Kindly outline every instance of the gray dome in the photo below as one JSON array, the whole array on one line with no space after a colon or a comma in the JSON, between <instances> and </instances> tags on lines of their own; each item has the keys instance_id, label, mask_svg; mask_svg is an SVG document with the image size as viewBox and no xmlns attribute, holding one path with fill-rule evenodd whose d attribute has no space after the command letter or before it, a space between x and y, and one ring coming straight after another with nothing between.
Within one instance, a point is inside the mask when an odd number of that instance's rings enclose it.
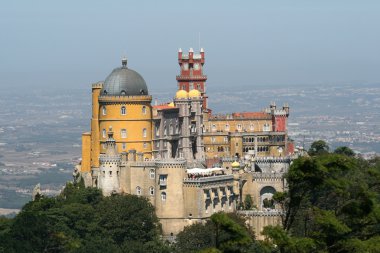
<instances>
[{"instance_id":1,"label":"gray dome","mask_svg":"<svg viewBox=\"0 0 380 253\"><path fill-rule=\"evenodd\" d=\"M145 81L141 75L135 71L127 68L127 63L126 59L122 59L122 67L116 68L114 69L104 82L103 87L101 91L101 96L107 95L108 96L123 96L144 95L148 95L148 90Z\"/></svg>"}]
</instances>

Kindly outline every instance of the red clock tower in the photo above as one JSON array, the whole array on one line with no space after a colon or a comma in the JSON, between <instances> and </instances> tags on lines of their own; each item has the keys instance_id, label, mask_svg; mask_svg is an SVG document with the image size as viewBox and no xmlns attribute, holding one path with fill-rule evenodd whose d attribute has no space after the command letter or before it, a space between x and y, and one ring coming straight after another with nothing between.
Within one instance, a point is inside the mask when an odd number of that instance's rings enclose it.
<instances>
[{"instance_id":1,"label":"red clock tower","mask_svg":"<svg viewBox=\"0 0 380 253\"><path fill-rule=\"evenodd\" d=\"M184 54L180 48L178 51L178 60L180 67L180 75L176 76L176 79L178 83L178 90L185 90L188 92L194 89L200 91L203 98L203 109L207 111L208 104L207 106L206 85L207 76L203 74L203 66L205 61L204 52L203 48L200 49L200 53L194 53L194 51L191 47L188 54Z\"/></svg>"}]
</instances>

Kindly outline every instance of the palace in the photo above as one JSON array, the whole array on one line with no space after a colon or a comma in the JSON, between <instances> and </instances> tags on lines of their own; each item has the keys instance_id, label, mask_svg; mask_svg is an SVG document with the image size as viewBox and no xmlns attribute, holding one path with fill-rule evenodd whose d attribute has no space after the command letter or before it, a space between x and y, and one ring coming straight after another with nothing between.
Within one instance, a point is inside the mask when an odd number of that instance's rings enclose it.
<instances>
[{"instance_id":1,"label":"palace","mask_svg":"<svg viewBox=\"0 0 380 253\"><path fill-rule=\"evenodd\" d=\"M75 170L76 175L84 179L85 186L101 188L105 196L115 193L134 194L147 197L155 207L165 236L173 236L180 232L185 226L205 220L218 211L231 212L238 211L245 216L258 233L265 225L279 223L281 212L273 202L272 197L276 191L283 191L286 186L282 175L288 170L294 154L294 147L287 134L287 119L289 115L289 108L287 104L278 109L273 101L268 108L260 112L239 112L223 115L214 114L208 105L208 97L206 93L206 83L207 77L203 72L205 53L202 48L198 54L191 49L186 55L180 48L177 55L181 73L177 77L177 90L172 100L160 105L152 106L152 97L142 76L128 67L127 59L123 59L120 67L114 69L104 82L99 82L92 85L92 108L91 131L82 134L82 160ZM247 197L252 199L252 210L242 211L242 204Z\"/></svg>"}]
</instances>

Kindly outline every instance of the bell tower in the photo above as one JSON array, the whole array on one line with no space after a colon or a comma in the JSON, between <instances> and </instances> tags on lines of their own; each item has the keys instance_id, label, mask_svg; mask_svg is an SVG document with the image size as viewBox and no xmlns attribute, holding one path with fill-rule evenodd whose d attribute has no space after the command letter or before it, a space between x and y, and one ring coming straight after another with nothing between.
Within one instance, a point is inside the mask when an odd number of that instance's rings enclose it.
<instances>
[{"instance_id":1,"label":"bell tower","mask_svg":"<svg viewBox=\"0 0 380 253\"><path fill-rule=\"evenodd\" d=\"M203 67L205 60L204 50L205 49L201 48L199 53L194 53L193 48L190 48L188 54L184 54L180 48L178 51L178 61L180 68L180 75L177 75L176 78L178 85L178 90L184 90L188 92L192 90L198 90L203 98L202 106L204 110L208 108L207 101L206 88L206 84L207 76L203 74Z\"/></svg>"}]
</instances>

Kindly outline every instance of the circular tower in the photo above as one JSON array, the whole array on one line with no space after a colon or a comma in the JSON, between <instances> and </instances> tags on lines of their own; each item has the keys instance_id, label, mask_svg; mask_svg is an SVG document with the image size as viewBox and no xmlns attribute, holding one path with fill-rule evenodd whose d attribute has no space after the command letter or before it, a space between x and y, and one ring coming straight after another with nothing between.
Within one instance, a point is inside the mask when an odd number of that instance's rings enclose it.
<instances>
[{"instance_id":1,"label":"circular tower","mask_svg":"<svg viewBox=\"0 0 380 253\"><path fill-rule=\"evenodd\" d=\"M151 103L152 97L149 95L147 86L142 76L135 71L127 67L127 60L125 57L122 61L122 66L114 69L104 82L100 91L98 99L99 139L99 149L100 153L105 153L105 145L107 138L107 129L113 128L113 137L115 141L118 152L133 150L143 153L145 159L150 159L152 151L151 145L152 139L151 133L152 117L152 112Z\"/></svg>"}]
</instances>

